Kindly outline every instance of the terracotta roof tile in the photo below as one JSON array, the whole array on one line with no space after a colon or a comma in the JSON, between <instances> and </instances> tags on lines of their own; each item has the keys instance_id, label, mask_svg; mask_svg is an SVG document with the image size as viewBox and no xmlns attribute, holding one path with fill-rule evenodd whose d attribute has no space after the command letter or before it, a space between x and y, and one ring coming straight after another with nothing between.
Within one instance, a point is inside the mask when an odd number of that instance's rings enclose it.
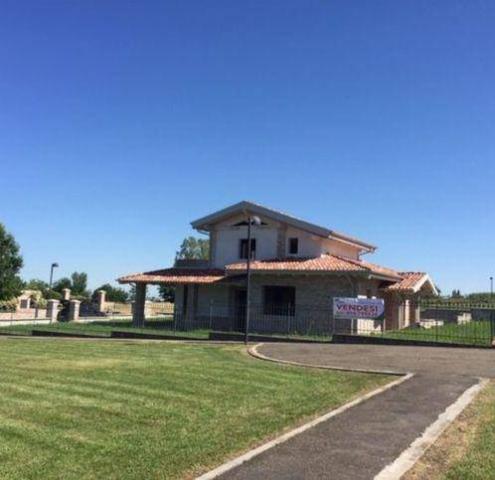
<instances>
[{"instance_id":1,"label":"terracotta roof tile","mask_svg":"<svg viewBox=\"0 0 495 480\"><path fill-rule=\"evenodd\" d=\"M291 258L253 261L251 264L251 270L260 272L281 271L302 272L357 272L370 273L384 276L395 279L401 278L396 271L360 260L353 260L333 255L324 255L324 256L313 258ZM226 266L227 273L237 271L246 271L246 261L232 264Z\"/></svg>"},{"instance_id":2,"label":"terracotta roof tile","mask_svg":"<svg viewBox=\"0 0 495 480\"><path fill-rule=\"evenodd\" d=\"M417 285L420 281L422 281L427 274L423 272L398 272L402 278L402 280L387 287L384 291L407 292L414 292Z\"/></svg>"},{"instance_id":3,"label":"terracotta roof tile","mask_svg":"<svg viewBox=\"0 0 495 480\"><path fill-rule=\"evenodd\" d=\"M224 270L218 269L179 268L170 268L141 273L133 274L118 278L119 283L155 283L175 285L195 283L204 284L213 283L220 280L226 276Z\"/></svg>"}]
</instances>

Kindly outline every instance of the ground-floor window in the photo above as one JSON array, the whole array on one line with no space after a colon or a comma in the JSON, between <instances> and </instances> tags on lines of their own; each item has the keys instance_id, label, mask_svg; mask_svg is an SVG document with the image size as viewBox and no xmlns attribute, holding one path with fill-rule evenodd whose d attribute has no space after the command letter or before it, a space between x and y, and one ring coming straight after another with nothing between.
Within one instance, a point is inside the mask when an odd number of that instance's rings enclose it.
<instances>
[{"instance_id":1,"label":"ground-floor window","mask_svg":"<svg viewBox=\"0 0 495 480\"><path fill-rule=\"evenodd\" d=\"M279 286L264 286L264 293L263 298L264 302L263 306L264 314L269 315L288 315L293 316L295 313L295 287Z\"/></svg>"}]
</instances>

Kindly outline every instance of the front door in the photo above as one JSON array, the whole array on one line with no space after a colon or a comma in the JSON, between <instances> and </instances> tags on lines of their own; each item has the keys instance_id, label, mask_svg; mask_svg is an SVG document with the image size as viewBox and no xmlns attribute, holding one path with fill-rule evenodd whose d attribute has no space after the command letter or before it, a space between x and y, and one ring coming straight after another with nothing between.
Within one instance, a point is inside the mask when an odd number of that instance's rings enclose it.
<instances>
[{"instance_id":1,"label":"front door","mask_svg":"<svg viewBox=\"0 0 495 480\"><path fill-rule=\"evenodd\" d=\"M246 289L236 289L234 293L234 316L232 324L234 330L242 332L245 330L246 314L246 308L247 294Z\"/></svg>"}]
</instances>

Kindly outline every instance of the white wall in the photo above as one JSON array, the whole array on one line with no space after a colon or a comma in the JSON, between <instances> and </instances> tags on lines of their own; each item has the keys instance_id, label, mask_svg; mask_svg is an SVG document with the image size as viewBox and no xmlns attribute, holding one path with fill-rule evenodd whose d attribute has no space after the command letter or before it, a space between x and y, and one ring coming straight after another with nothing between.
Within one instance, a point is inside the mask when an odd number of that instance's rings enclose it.
<instances>
[{"instance_id":1,"label":"white wall","mask_svg":"<svg viewBox=\"0 0 495 480\"><path fill-rule=\"evenodd\" d=\"M359 259L359 249L336 240L326 239L292 227L286 227L285 232L285 248L286 256L301 257L318 257L328 253L355 259ZM239 257L240 240L247 238L247 225L235 227L236 223L243 221L245 217L241 215L237 215L215 225L215 240L212 246L214 250L214 267L222 268L228 264L243 261ZM266 225L252 227L252 238L256 238L256 259L264 260L277 258L277 242L281 225L277 222L267 218L260 218ZM289 238L298 238L298 255L289 255Z\"/></svg>"},{"instance_id":2,"label":"white wall","mask_svg":"<svg viewBox=\"0 0 495 480\"><path fill-rule=\"evenodd\" d=\"M335 240L329 239L322 239L322 254L330 253L336 255L348 258L355 259L359 259L359 249L350 245Z\"/></svg>"},{"instance_id":3,"label":"white wall","mask_svg":"<svg viewBox=\"0 0 495 480\"><path fill-rule=\"evenodd\" d=\"M322 244L323 238L316 236L304 231L290 227L286 231L286 248L287 256L298 257L316 257L321 256L322 252ZM298 238L298 255L289 255L289 238Z\"/></svg>"},{"instance_id":4,"label":"white wall","mask_svg":"<svg viewBox=\"0 0 495 480\"><path fill-rule=\"evenodd\" d=\"M224 222L219 223L216 227L216 240L214 260L214 266L222 268L227 264L243 261L239 258L240 240L247 238L247 226L234 227L233 225L244 219L242 216L236 216ZM261 220L268 224L265 226L252 226L251 233L252 238L256 240L256 259L272 259L277 257L277 247L278 223L262 218Z\"/></svg>"}]
</instances>

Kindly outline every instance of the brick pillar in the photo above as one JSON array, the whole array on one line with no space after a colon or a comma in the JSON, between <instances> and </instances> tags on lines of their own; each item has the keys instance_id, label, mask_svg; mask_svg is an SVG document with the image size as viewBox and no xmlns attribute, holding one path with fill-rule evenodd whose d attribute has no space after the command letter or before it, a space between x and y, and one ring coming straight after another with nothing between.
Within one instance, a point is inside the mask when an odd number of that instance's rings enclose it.
<instances>
[{"instance_id":1,"label":"brick pillar","mask_svg":"<svg viewBox=\"0 0 495 480\"><path fill-rule=\"evenodd\" d=\"M59 300L50 299L47 302L46 318L50 319L50 323L55 322L57 322L58 312Z\"/></svg>"},{"instance_id":2,"label":"brick pillar","mask_svg":"<svg viewBox=\"0 0 495 480\"><path fill-rule=\"evenodd\" d=\"M97 306L98 312L103 313L105 312L106 304L106 291L104 290L99 290L97 293Z\"/></svg>"},{"instance_id":3,"label":"brick pillar","mask_svg":"<svg viewBox=\"0 0 495 480\"><path fill-rule=\"evenodd\" d=\"M62 297L64 301L68 301L70 300L71 290L69 288L66 288L62 289Z\"/></svg>"},{"instance_id":4,"label":"brick pillar","mask_svg":"<svg viewBox=\"0 0 495 480\"><path fill-rule=\"evenodd\" d=\"M145 301L144 314L145 319L153 316L154 311L153 313L152 302L147 300Z\"/></svg>"},{"instance_id":5,"label":"brick pillar","mask_svg":"<svg viewBox=\"0 0 495 480\"><path fill-rule=\"evenodd\" d=\"M69 305L69 309L68 320L71 321L76 321L79 319L80 303L82 303L78 300L70 300Z\"/></svg>"},{"instance_id":6,"label":"brick pillar","mask_svg":"<svg viewBox=\"0 0 495 480\"><path fill-rule=\"evenodd\" d=\"M133 303L133 316L132 323L134 327L140 327L144 326L145 316L145 311L146 289L146 284L140 283L136 283L135 297L135 301Z\"/></svg>"}]
</instances>

